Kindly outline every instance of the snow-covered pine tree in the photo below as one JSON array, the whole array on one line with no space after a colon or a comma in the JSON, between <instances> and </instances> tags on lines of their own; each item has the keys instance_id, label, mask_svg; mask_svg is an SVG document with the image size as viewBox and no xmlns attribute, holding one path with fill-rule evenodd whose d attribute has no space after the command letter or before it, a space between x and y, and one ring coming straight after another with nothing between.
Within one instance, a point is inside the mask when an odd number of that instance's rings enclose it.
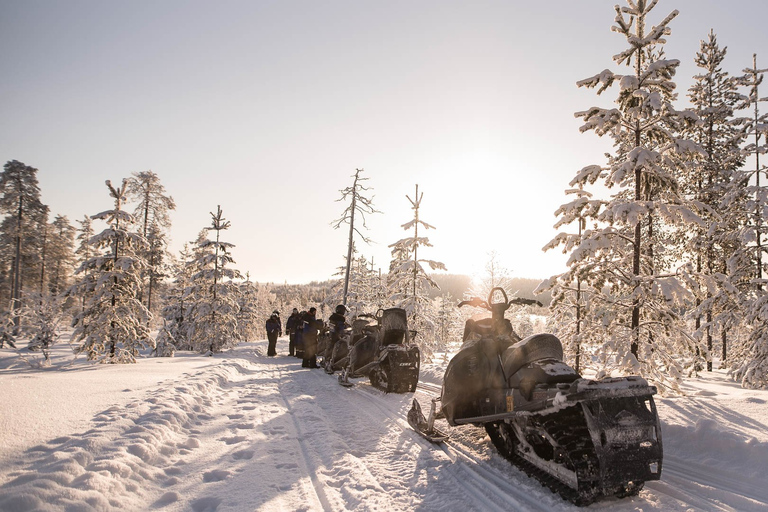
<instances>
[{"instance_id":1,"label":"snow-covered pine tree","mask_svg":"<svg viewBox=\"0 0 768 512\"><path fill-rule=\"evenodd\" d=\"M40 273L35 271L39 262L39 227L42 221L47 223L48 207L41 202L37 174L38 170L19 161L14 160L6 163L0 175L0 212L7 215L2 224L2 232L12 245L11 262L9 279L10 297L10 307L14 314L14 323L17 333L20 323L19 310L22 304L23 283L31 279L35 282L35 278Z\"/></svg>"},{"instance_id":2,"label":"snow-covered pine tree","mask_svg":"<svg viewBox=\"0 0 768 512\"><path fill-rule=\"evenodd\" d=\"M436 349L445 353L447 358L448 351L453 343L457 349L462 340L463 336L464 323L457 305L457 300L447 293L444 293L433 300L435 327L435 343Z\"/></svg>"},{"instance_id":3,"label":"snow-covered pine tree","mask_svg":"<svg viewBox=\"0 0 768 512\"><path fill-rule=\"evenodd\" d=\"M57 295L67 288L68 288L75 262L74 247L74 241L76 230L70 223L67 216L57 215L51 225L48 247L49 260L51 261L51 265L49 281L49 290L51 294Z\"/></svg>"},{"instance_id":4,"label":"snow-covered pine tree","mask_svg":"<svg viewBox=\"0 0 768 512\"><path fill-rule=\"evenodd\" d=\"M83 311L74 318L72 339L79 344L75 352L87 354L88 359L106 363L134 363L142 350L154 347L148 328L151 315L138 298L141 285L142 260L137 255L137 251L143 249L146 242L139 234L131 232L134 217L122 209L127 185L125 179L119 188L114 187L108 179L106 183L114 203L114 208L92 216L92 220L104 220L108 225L102 232L92 237L89 242L94 248L95 255L83 263L76 273L84 275L82 282L75 286L89 295Z\"/></svg>"},{"instance_id":5,"label":"snow-covered pine tree","mask_svg":"<svg viewBox=\"0 0 768 512\"><path fill-rule=\"evenodd\" d=\"M349 200L350 204L345 209L340 218L332 222L332 226L337 229L344 223L349 223L349 232L346 265L342 298L342 304L346 305L348 292L354 244L354 233L357 233L365 243L370 243L370 239L361 233L361 232L355 225L355 216L359 215L363 227L367 227L365 221L365 214L381 213L373 207L373 197L368 198L362 194L370 189L370 187L366 187L361 183L369 179L359 176L363 169L356 169L355 173L352 177L354 178L353 185L340 191L342 195L337 201L344 201Z\"/></svg>"},{"instance_id":6,"label":"snow-covered pine tree","mask_svg":"<svg viewBox=\"0 0 768 512\"><path fill-rule=\"evenodd\" d=\"M50 352L52 347L58 340L60 335L59 330L63 314L61 300L57 295L32 292L26 298L21 313L24 319L25 332L30 338L28 349L33 352L40 351L44 359L35 365L39 366L50 366ZM26 361L32 364L28 356L23 356Z\"/></svg>"},{"instance_id":7,"label":"snow-covered pine tree","mask_svg":"<svg viewBox=\"0 0 768 512\"><path fill-rule=\"evenodd\" d=\"M257 301L257 289L251 281L249 273L246 273L246 279L238 287L238 294L237 301L238 305L237 322L237 326L241 340L250 341L259 339L260 329L261 325Z\"/></svg>"},{"instance_id":8,"label":"snow-covered pine tree","mask_svg":"<svg viewBox=\"0 0 768 512\"><path fill-rule=\"evenodd\" d=\"M91 218L86 214L83 219L77 221L80 226L76 235L77 245L75 249L75 268L84 268L85 263L91 259L97 252L95 248L91 245L90 240L94 235L94 231ZM67 291L68 294L79 299L79 312L84 311L86 302L92 293L95 287L95 281L92 273L84 269L82 275L77 282L72 285Z\"/></svg>"},{"instance_id":9,"label":"snow-covered pine tree","mask_svg":"<svg viewBox=\"0 0 768 512\"><path fill-rule=\"evenodd\" d=\"M680 350L680 338L686 335L677 309L691 296L673 263L674 258L664 252L677 225L700 220L679 192L676 174L690 154L699 150L695 144L677 137L685 125L696 120L693 114L677 111L673 105L675 85L672 79L679 64L678 60L664 58L662 49L671 21L677 14L675 10L655 26L648 28L647 17L658 1L628 0L626 7L616 6L615 24L611 29L627 38L628 48L613 57L617 64L627 66L630 73L620 74L607 70L577 83L581 87L596 88L599 95L616 83L620 87L614 108L593 107L576 115L584 120L581 132L590 131L613 138L615 149L606 168L595 165L583 168L570 183L571 188L586 187L602 180L605 186L616 190L596 217L597 225L584 231L577 242L571 242L570 275L565 281L573 284L578 274L583 285L591 287L589 315L598 315L590 324L603 326L602 374L613 371L639 373L653 381L664 391L677 390L681 369L677 356ZM554 246L566 242L567 237L553 239ZM589 276L582 271L591 266Z\"/></svg>"},{"instance_id":10,"label":"snow-covered pine tree","mask_svg":"<svg viewBox=\"0 0 768 512\"><path fill-rule=\"evenodd\" d=\"M417 184L414 199L406 195L415 214L412 220L402 225L403 229L407 231L413 229L413 236L399 240L389 246L392 250L392 258L388 280L388 286L390 290L390 302L396 307L401 307L407 312L409 328L417 330L419 334L417 340L424 356L429 358L436 347L435 340L435 325L431 303L428 292L430 288L440 289L438 285L427 273L422 264L428 265L431 270L447 270L442 262L419 258L419 247L433 247L427 237L419 236L419 226L426 230L435 228L421 219L419 211L423 197L423 192L420 196Z\"/></svg>"},{"instance_id":11,"label":"snow-covered pine tree","mask_svg":"<svg viewBox=\"0 0 768 512\"><path fill-rule=\"evenodd\" d=\"M166 289L163 299L164 305L161 311L163 326L158 335L157 342L158 348L157 353L161 356L170 356L177 350L193 350L188 338L191 328L189 321L188 309L192 301L188 296L191 292L193 284L192 280L194 259L189 244L185 243L178 258L174 258L171 267L172 281ZM174 350L167 348L169 344L173 344Z\"/></svg>"},{"instance_id":12,"label":"snow-covered pine tree","mask_svg":"<svg viewBox=\"0 0 768 512\"><path fill-rule=\"evenodd\" d=\"M582 261L568 261L569 270L544 282L536 289L535 293L551 290L552 294L550 322L551 332L560 337L563 343L566 360L572 363L577 372L582 370L582 346L600 346L605 335L601 328L592 322L601 315L596 311L592 314L588 314L592 309L590 286L586 285L590 280L590 276L594 275L599 263L587 259ZM576 223L576 233L561 232L542 249L546 251L561 245L564 254L571 252L581 243L588 221L595 226L597 217L603 207L607 204L604 200L594 199L592 194L584 189L584 184L580 183L579 188L566 190L565 194L575 196L573 200L560 206L555 213L559 218L554 227L558 230ZM600 308L600 302L596 301L593 308ZM592 286L601 286L598 282Z\"/></svg>"},{"instance_id":13,"label":"snow-covered pine tree","mask_svg":"<svg viewBox=\"0 0 768 512\"><path fill-rule=\"evenodd\" d=\"M152 310L152 297L158 283L164 276L164 265L167 258L167 233L171 225L169 212L176 208L173 198L168 195L157 174L150 170L134 173L128 180L127 196L138 202L133 214L137 221L137 225L143 237L148 241L146 252L141 255L144 259L146 265L143 280L145 284L140 297L145 301L148 310Z\"/></svg>"},{"instance_id":14,"label":"snow-covered pine tree","mask_svg":"<svg viewBox=\"0 0 768 512\"><path fill-rule=\"evenodd\" d=\"M741 189L739 168L744 164L740 147L745 133L733 115L742 97L738 92L738 81L721 69L727 51L719 46L714 32L710 31L707 39L702 41L694 61L702 72L695 76L688 95L700 122L688 128L686 136L697 143L704 152L695 154L681 180L681 189L688 197L701 205L699 210L702 223L693 230L681 234L679 239L686 241L685 252L691 260L696 283L693 287L696 308L690 309L697 345L695 355L702 355L706 361L707 370L711 372L715 330L719 330L724 360L726 352L727 331L739 322L739 297L730 291L735 289L728 268L728 261L741 244L737 236L743 225L743 218L735 212L744 213L744 194L734 192ZM691 369L700 367L697 361Z\"/></svg>"},{"instance_id":15,"label":"snow-covered pine tree","mask_svg":"<svg viewBox=\"0 0 768 512\"><path fill-rule=\"evenodd\" d=\"M194 301L190 310L190 322L191 326L190 341L195 350L210 355L235 346L240 340L240 334L237 328L238 299L238 290L234 279L241 278L240 271L227 266L234 263L230 250L235 245L221 240L221 232L229 228L231 224L223 216L221 208L217 205L217 213L211 212L212 224L205 230L215 232L215 240L205 239L199 242L195 263L196 273L192 276Z\"/></svg>"},{"instance_id":16,"label":"snow-covered pine tree","mask_svg":"<svg viewBox=\"0 0 768 512\"><path fill-rule=\"evenodd\" d=\"M749 88L748 98L744 106L753 112L752 116L745 120L748 144L744 149L749 156L754 158L754 167L745 173L747 186L748 202L752 215L748 218L743 243L746 254L742 261L751 262L752 276L744 295L745 318L748 328L748 337L744 346L735 355L733 377L741 383L743 387L754 388L768 388L768 295L766 273L767 259L765 238L768 233L768 223L766 217L768 210L768 168L759 156L768 153L768 113L760 113L760 103L768 100L759 96L759 88L768 69L757 69L757 55L753 55L752 68L745 68L741 83Z\"/></svg>"}]
</instances>

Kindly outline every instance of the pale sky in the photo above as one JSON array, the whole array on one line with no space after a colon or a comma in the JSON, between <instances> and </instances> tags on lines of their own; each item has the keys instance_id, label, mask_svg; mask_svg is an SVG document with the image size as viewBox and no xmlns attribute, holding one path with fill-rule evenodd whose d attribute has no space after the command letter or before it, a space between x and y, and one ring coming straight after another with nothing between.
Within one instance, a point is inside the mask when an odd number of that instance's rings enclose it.
<instances>
[{"instance_id":1,"label":"pale sky","mask_svg":"<svg viewBox=\"0 0 768 512\"><path fill-rule=\"evenodd\" d=\"M620 71L611 58L627 46L623 37L611 31L616 0L494 1L154 1L80 1L0 0L0 161L19 160L38 169L43 202L72 222L112 207L104 180L117 182L137 171L154 170L177 203L171 235L174 252L210 224L210 213L220 204L232 227L223 237L235 246L236 267L258 282L297 283L328 279L345 262L347 230L330 227L346 205L336 201L358 167L363 169L375 206L385 214L368 217L368 235L377 243L357 247L386 272L390 257L388 245L411 234L400 227L413 217L409 201L417 183L424 196L420 217L438 229L424 233L435 246L419 255L445 263L450 273L472 273L482 269L491 250L514 277L543 278L564 271L565 256L540 249L556 235L554 211L567 200L564 191L579 168L602 163L611 142L579 131L580 122L572 115L593 105L610 106L616 94L577 89L575 83L607 68ZM696 68L692 59L712 27L721 46L729 47L724 69L738 75L758 53L758 66L768 68L768 3L764 0L661 0L652 13L652 25L677 8L666 50L667 57L682 61L676 78L682 106Z\"/></svg>"}]
</instances>

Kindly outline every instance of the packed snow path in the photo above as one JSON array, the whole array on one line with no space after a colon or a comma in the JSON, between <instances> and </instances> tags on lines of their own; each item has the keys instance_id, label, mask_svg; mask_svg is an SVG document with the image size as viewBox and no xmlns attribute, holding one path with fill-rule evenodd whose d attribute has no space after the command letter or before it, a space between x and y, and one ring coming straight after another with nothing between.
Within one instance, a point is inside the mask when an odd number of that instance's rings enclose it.
<instances>
[{"instance_id":1,"label":"packed snow path","mask_svg":"<svg viewBox=\"0 0 768 512\"><path fill-rule=\"evenodd\" d=\"M211 364L185 373L150 389L139 397L108 408L93 417L88 430L61 435L24 450L0 468L0 510L155 510L174 511L309 510L314 511L389 510L577 510L509 464L496 453L483 429L470 426L451 429L451 440L442 445L432 445L411 430L404 418L414 394L384 394L361 379L352 389L339 386L335 377L318 370L302 369L300 360L290 357L265 358L262 342L241 347L213 359ZM681 510L748 511L768 508L768 490L762 474L730 474L731 464L719 469L700 454L678 454L688 436L703 440L702 434L691 436L684 425L665 426L665 463L661 482L649 482L639 496L627 500L609 499L592 505L589 509L619 510ZM426 372L415 395L426 408L431 397L439 394L438 371ZM766 442L751 439L749 447L757 458L766 454ZM761 429L760 422L744 428ZM740 438L729 439L737 447Z\"/></svg>"}]
</instances>

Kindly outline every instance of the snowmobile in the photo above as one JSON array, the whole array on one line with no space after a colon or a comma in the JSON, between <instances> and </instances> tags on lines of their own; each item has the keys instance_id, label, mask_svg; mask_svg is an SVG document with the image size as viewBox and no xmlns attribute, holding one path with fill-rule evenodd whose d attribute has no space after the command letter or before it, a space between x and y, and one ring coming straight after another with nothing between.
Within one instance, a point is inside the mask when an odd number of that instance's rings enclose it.
<instances>
[{"instance_id":1,"label":"snowmobile","mask_svg":"<svg viewBox=\"0 0 768 512\"><path fill-rule=\"evenodd\" d=\"M623 497L639 493L646 481L660 479L662 465L662 444L660 424L653 398L656 388L637 376L591 380L582 377L563 361L563 351L561 341L553 334L536 334L521 340L503 314L514 304L528 304L538 302L519 298L508 299L504 289L494 288L486 301L478 298L460 302L459 306L471 305L491 311L491 318L466 321L462 348L451 360L446 369L440 398L433 399L428 418L424 416L416 399L408 415L408 421L415 430L432 442L439 443L448 439L449 434L434 427L435 419L444 418L450 426L469 424L484 427L494 445L502 455L555 492L578 506L585 506L604 496ZM441 403L440 411L436 413L436 401Z\"/></svg>"},{"instance_id":2,"label":"snowmobile","mask_svg":"<svg viewBox=\"0 0 768 512\"><path fill-rule=\"evenodd\" d=\"M401 308L392 308L388 309L380 309L375 316L376 324L363 327L364 336L352 341L350 345L347 365L339 376L339 383L345 386L351 386L350 377L368 377L372 385L384 391L401 393L415 390L418 380L420 365L420 351L416 344L411 342L413 333L408 330L406 312Z\"/></svg>"},{"instance_id":3,"label":"snowmobile","mask_svg":"<svg viewBox=\"0 0 768 512\"><path fill-rule=\"evenodd\" d=\"M333 374L337 371L341 371L348 365L349 357L349 347L357 341L366 335L366 329L375 322L372 315L362 314L352 322L352 326L344 328L335 344L326 350L326 357L324 361L324 366L326 373Z\"/></svg>"}]
</instances>

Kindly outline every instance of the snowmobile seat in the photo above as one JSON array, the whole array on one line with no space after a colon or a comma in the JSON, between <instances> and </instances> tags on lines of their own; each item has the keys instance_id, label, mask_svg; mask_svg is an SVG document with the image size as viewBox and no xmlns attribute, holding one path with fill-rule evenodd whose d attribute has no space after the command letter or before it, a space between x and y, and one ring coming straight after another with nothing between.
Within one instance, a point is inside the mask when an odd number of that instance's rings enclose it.
<instances>
[{"instance_id":1,"label":"snowmobile seat","mask_svg":"<svg viewBox=\"0 0 768 512\"><path fill-rule=\"evenodd\" d=\"M518 388L526 400L531 400L534 389L538 384L543 384L547 386L552 386L562 383L570 384L581 376L570 367L561 361L553 359L546 358L528 364L528 366L518 369L509 379L509 383L510 387Z\"/></svg>"},{"instance_id":2,"label":"snowmobile seat","mask_svg":"<svg viewBox=\"0 0 768 512\"><path fill-rule=\"evenodd\" d=\"M511 376L521 368L526 365L533 362L545 359L552 359L556 361L563 361L563 352L562 345L559 339L555 335L545 333L532 335L513 345L505 351L502 358L505 374Z\"/></svg>"}]
</instances>

